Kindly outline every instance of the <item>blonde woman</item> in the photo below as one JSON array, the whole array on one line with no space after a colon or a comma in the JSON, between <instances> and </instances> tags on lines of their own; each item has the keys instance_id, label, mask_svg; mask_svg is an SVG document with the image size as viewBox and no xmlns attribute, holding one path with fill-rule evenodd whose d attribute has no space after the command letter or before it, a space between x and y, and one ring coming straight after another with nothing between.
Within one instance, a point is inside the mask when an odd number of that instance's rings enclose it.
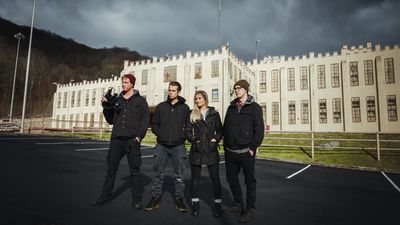
<instances>
[{"instance_id":1,"label":"blonde woman","mask_svg":"<svg viewBox=\"0 0 400 225\"><path fill-rule=\"evenodd\" d=\"M200 206L198 192L198 186L200 178L202 165L206 165L211 179L214 198L214 203L213 216L218 217L222 214L221 203L221 186L219 174L219 161L218 144L222 137L222 125L219 113L214 108L208 106L208 97L206 91L196 91L194 97L194 105L187 119L185 129L186 137L191 143L191 147L189 157L189 161L191 165L191 182L192 212L193 217L199 215Z\"/></svg>"}]
</instances>

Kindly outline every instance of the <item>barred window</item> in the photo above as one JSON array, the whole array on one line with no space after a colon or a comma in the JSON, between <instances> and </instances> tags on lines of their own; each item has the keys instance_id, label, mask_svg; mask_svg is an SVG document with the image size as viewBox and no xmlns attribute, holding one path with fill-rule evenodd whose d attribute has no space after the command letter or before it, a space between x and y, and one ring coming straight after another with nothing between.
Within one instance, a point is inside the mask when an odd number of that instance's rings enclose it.
<instances>
[{"instance_id":1,"label":"barred window","mask_svg":"<svg viewBox=\"0 0 400 225\"><path fill-rule=\"evenodd\" d=\"M339 70L339 64L337 63L333 64L331 64L331 77L332 87L340 87Z\"/></svg>"},{"instance_id":2,"label":"barred window","mask_svg":"<svg viewBox=\"0 0 400 225\"><path fill-rule=\"evenodd\" d=\"M77 93L77 105L76 103L77 107L80 107L81 99L81 92L80 89Z\"/></svg>"},{"instance_id":3,"label":"barred window","mask_svg":"<svg viewBox=\"0 0 400 225\"><path fill-rule=\"evenodd\" d=\"M307 67L301 67L300 70L300 86L301 84L300 89L303 90L307 90L308 88L308 80Z\"/></svg>"},{"instance_id":4,"label":"barred window","mask_svg":"<svg viewBox=\"0 0 400 225\"><path fill-rule=\"evenodd\" d=\"M350 62L349 66L350 68L350 85L353 86L357 86L359 85L358 70L358 62L354 61L356 62Z\"/></svg>"},{"instance_id":5,"label":"barred window","mask_svg":"<svg viewBox=\"0 0 400 225\"><path fill-rule=\"evenodd\" d=\"M64 114L62 115L61 128L66 128L66 115Z\"/></svg>"},{"instance_id":6,"label":"barred window","mask_svg":"<svg viewBox=\"0 0 400 225\"><path fill-rule=\"evenodd\" d=\"M301 103L301 123L304 124L308 124L309 122L309 113L308 100L302 100Z\"/></svg>"},{"instance_id":7,"label":"barred window","mask_svg":"<svg viewBox=\"0 0 400 225\"><path fill-rule=\"evenodd\" d=\"M289 113L288 118L289 124L296 124L296 116L295 101L289 101L288 104L288 111Z\"/></svg>"},{"instance_id":8,"label":"barred window","mask_svg":"<svg viewBox=\"0 0 400 225\"><path fill-rule=\"evenodd\" d=\"M80 117L79 119L80 115L81 114L75 114L75 127L79 127L79 121Z\"/></svg>"},{"instance_id":9,"label":"barred window","mask_svg":"<svg viewBox=\"0 0 400 225\"><path fill-rule=\"evenodd\" d=\"M169 66L164 68L164 82L176 81L177 79L177 66Z\"/></svg>"},{"instance_id":10,"label":"barred window","mask_svg":"<svg viewBox=\"0 0 400 225\"><path fill-rule=\"evenodd\" d=\"M318 65L317 68L318 85L318 88L322 89L326 87L326 83L325 70L325 65Z\"/></svg>"},{"instance_id":11,"label":"barred window","mask_svg":"<svg viewBox=\"0 0 400 225\"><path fill-rule=\"evenodd\" d=\"M88 113L84 113L83 123L83 127L86 128L88 124L87 125L88 121Z\"/></svg>"},{"instance_id":12,"label":"barred window","mask_svg":"<svg viewBox=\"0 0 400 225\"><path fill-rule=\"evenodd\" d=\"M202 77L202 66L201 62L197 62L199 63L195 63L195 67L194 76L195 79L201 79Z\"/></svg>"},{"instance_id":13,"label":"barred window","mask_svg":"<svg viewBox=\"0 0 400 225\"><path fill-rule=\"evenodd\" d=\"M341 99L339 98L333 98L332 101L333 117L333 122L336 123L341 123Z\"/></svg>"},{"instance_id":14,"label":"barred window","mask_svg":"<svg viewBox=\"0 0 400 225\"><path fill-rule=\"evenodd\" d=\"M355 122L361 122L361 118L360 105L360 98L358 97L353 97L351 98L352 106L352 121Z\"/></svg>"},{"instance_id":15,"label":"barred window","mask_svg":"<svg viewBox=\"0 0 400 225\"><path fill-rule=\"evenodd\" d=\"M218 77L219 75L219 60L213 60L211 64L212 70L211 68L212 73L211 71L211 77Z\"/></svg>"},{"instance_id":16,"label":"barred window","mask_svg":"<svg viewBox=\"0 0 400 225\"><path fill-rule=\"evenodd\" d=\"M62 99L61 93L58 93L58 97L57 100L58 98L57 103L57 108L60 108L61 104L61 97Z\"/></svg>"},{"instance_id":17,"label":"barred window","mask_svg":"<svg viewBox=\"0 0 400 225\"><path fill-rule=\"evenodd\" d=\"M374 84L373 73L373 61L371 60L365 60L364 63L365 82L366 85L372 85Z\"/></svg>"},{"instance_id":18,"label":"barred window","mask_svg":"<svg viewBox=\"0 0 400 225\"><path fill-rule=\"evenodd\" d=\"M266 91L266 71L261 71L259 72L260 84L260 93L265 93Z\"/></svg>"},{"instance_id":19,"label":"barred window","mask_svg":"<svg viewBox=\"0 0 400 225\"><path fill-rule=\"evenodd\" d=\"M89 106L89 97L90 91L88 88L86 91L85 102L85 106Z\"/></svg>"},{"instance_id":20,"label":"barred window","mask_svg":"<svg viewBox=\"0 0 400 225\"><path fill-rule=\"evenodd\" d=\"M219 90L217 89L212 89L212 101L218 101L219 99Z\"/></svg>"},{"instance_id":21,"label":"barred window","mask_svg":"<svg viewBox=\"0 0 400 225\"><path fill-rule=\"evenodd\" d=\"M279 125L279 102L272 102L272 125Z\"/></svg>"},{"instance_id":22,"label":"barred window","mask_svg":"<svg viewBox=\"0 0 400 225\"><path fill-rule=\"evenodd\" d=\"M71 107L74 107L75 101L75 91L72 91L71 98Z\"/></svg>"},{"instance_id":23,"label":"barred window","mask_svg":"<svg viewBox=\"0 0 400 225\"><path fill-rule=\"evenodd\" d=\"M272 84L271 91L273 92L277 92L279 91L278 80L278 70L273 70L271 76L272 74L271 79L272 80L271 83Z\"/></svg>"},{"instance_id":24,"label":"barred window","mask_svg":"<svg viewBox=\"0 0 400 225\"><path fill-rule=\"evenodd\" d=\"M233 66L232 68L232 63L233 62L229 61L228 66L228 70L230 78L231 79L233 79L233 68L232 70Z\"/></svg>"},{"instance_id":25,"label":"barred window","mask_svg":"<svg viewBox=\"0 0 400 225\"><path fill-rule=\"evenodd\" d=\"M264 122L264 124L267 124L267 114L266 103L262 103L261 105L263 118Z\"/></svg>"},{"instance_id":26,"label":"barred window","mask_svg":"<svg viewBox=\"0 0 400 225\"><path fill-rule=\"evenodd\" d=\"M74 121L73 117L74 119L74 114L70 114L69 123L69 128L72 128L73 126L73 119Z\"/></svg>"},{"instance_id":27,"label":"barred window","mask_svg":"<svg viewBox=\"0 0 400 225\"><path fill-rule=\"evenodd\" d=\"M294 91L295 89L295 72L294 68L288 68L288 75L287 73L288 79L287 79L288 81L288 91Z\"/></svg>"},{"instance_id":28,"label":"barred window","mask_svg":"<svg viewBox=\"0 0 400 225\"><path fill-rule=\"evenodd\" d=\"M322 123L327 123L327 110L326 99L320 99L319 102L319 122Z\"/></svg>"},{"instance_id":29,"label":"barred window","mask_svg":"<svg viewBox=\"0 0 400 225\"><path fill-rule=\"evenodd\" d=\"M67 102L68 92L64 92L63 101L63 108L66 108L67 106Z\"/></svg>"},{"instance_id":30,"label":"barred window","mask_svg":"<svg viewBox=\"0 0 400 225\"><path fill-rule=\"evenodd\" d=\"M376 116L375 101L375 97L373 96L367 96L366 98L367 114L367 121L370 122L375 122L376 120Z\"/></svg>"},{"instance_id":31,"label":"barred window","mask_svg":"<svg viewBox=\"0 0 400 225\"><path fill-rule=\"evenodd\" d=\"M95 107L96 97L96 89L93 89L92 92L92 103L91 101L93 107L94 105Z\"/></svg>"},{"instance_id":32,"label":"barred window","mask_svg":"<svg viewBox=\"0 0 400 225\"><path fill-rule=\"evenodd\" d=\"M388 116L388 120L391 121L396 121L398 120L397 115L397 110L396 95L388 95L387 98Z\"/></svg>"},{"instance_id":33,"label":"barred window","mask_svg":"<svg viewBox=\"0 0 400 225\"><path fill-rule=\"evenodd\" d=\"M385 77L386 83L395 83L394 68L394 63L393 58L385 58L384 62L385 70Z\"/></svg>"},{"instance_id":34,"label":"barred window","mask_svg":"<svg viewBox=\"0 0 400 225\"><path fill-rule=\"evenodd\" d=\"M148 83L148 69L144 69L143 71L142 69L142 75L141 84L143 85L147 85Z\"/></svg>"}]
</instances>

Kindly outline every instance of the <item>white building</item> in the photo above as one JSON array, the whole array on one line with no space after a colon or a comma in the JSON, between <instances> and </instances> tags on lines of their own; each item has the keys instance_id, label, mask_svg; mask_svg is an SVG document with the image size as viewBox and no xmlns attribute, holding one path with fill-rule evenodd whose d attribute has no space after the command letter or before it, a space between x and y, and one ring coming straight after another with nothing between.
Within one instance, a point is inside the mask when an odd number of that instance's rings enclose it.
<instances>
[{"instance_id":1,"label":"white building","mask_svg":"<svg viewBox=\"0 0 400 225\"><path fill-rule=\"evenodd\" d=\"M147 100L152 111L157 104L166 99L169 80L177 80L183 85L182 96L187 99L187 104L192 107L194 90L205 90L209 95L210 105L214 106L223 118L230 101L233 99L233 83L241 78L249 81L251 94L255 96L257 102L263 107L265 124L271 131L318 131L381 132L400 132L400 123L397 110L400 96L400 50L398 45L381 49L380 44L373 47L367 42L367 46L351 47L344 46L339 53L314 54L292 57L285 56L265 58L259 62L255 60L246 64L231 53L227 45L218 50L197 53L187 52L183 55L155 58L134 62L124 61L124 68L120 74L133 73L137 78L135 87ZM120 92L120 80L118 76L110 79L103 79L58 85L54 98L53 119L62 121L52 123L59 128L84 127L96 127L104 124L100 103L101 95L110 87L114 87L116 91Z\"/></svg>"}]
</instances>

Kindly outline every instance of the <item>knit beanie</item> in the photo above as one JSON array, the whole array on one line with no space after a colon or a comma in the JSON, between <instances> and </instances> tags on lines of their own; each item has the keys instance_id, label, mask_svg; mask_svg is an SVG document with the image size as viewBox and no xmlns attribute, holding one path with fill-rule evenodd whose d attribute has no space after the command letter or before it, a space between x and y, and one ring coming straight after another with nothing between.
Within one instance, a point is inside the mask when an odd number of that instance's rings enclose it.
<instances>
[{"instance_id":1,"label":"knit beanie","mask_svg":"<svg viewBox=\"0 0 400 225\"><path fill-rule=\"evenodd\" d=\"M243 79L238 81L234 84L234 88L237 86L239 86L243 88L248 92L249 90L249 84L245 79L244 81Z\"/></svg>"}]
</instances>

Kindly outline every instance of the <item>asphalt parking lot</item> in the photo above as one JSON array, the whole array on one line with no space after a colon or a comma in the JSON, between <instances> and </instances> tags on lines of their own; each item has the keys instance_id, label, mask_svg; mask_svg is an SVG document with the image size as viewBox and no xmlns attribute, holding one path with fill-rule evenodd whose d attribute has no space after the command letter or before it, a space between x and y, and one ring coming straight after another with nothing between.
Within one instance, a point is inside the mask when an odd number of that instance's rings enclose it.
<instances>
[{"instance_id":1,"label":"asphalt parking lot","mask_svg":"<svg viewBox=\"0 0 400 225\"><path fill-rule=\"evenodd\" d=\"M173 201L173 182L171 164L167 165L163 199L160 208L151 212L133 210L131 206L130 182L127 161L122 159L116 182L115 199L110 203L100 207L92 207L91 203L100 195L106 168L105 160L108 147L108 142L76 138L64 138L47 136L17 135L0 134L0 166L1 170L0 201L0 224L70 225L85 224L107 225L112 224L130 225L139 224L189 224L193 225L208 224L239 224L238 216L226 214L220 218L214 218L211 211L212 201L211 186L206 167L202 172L200 187L201 208L199 217L192 217L190 211L182 214L176 210ZM265 160L256 160L257 192L256 215L253 224L270 224L274 225L285 224L352 224L398 224L400 204L400 174L342 169ZM142 146L143 160L141 182L143 189L143 204L147 203L151 196L152 159L153 147ZM226 209L231 201L230 190L225 177L225 168L222 155L220 170L223 191L223 204ZM185 173L186 184L189 184L190 172L188 168ZM188 204L190 197L187 187L186 192Z\"/></svg>"}]
</instances>

